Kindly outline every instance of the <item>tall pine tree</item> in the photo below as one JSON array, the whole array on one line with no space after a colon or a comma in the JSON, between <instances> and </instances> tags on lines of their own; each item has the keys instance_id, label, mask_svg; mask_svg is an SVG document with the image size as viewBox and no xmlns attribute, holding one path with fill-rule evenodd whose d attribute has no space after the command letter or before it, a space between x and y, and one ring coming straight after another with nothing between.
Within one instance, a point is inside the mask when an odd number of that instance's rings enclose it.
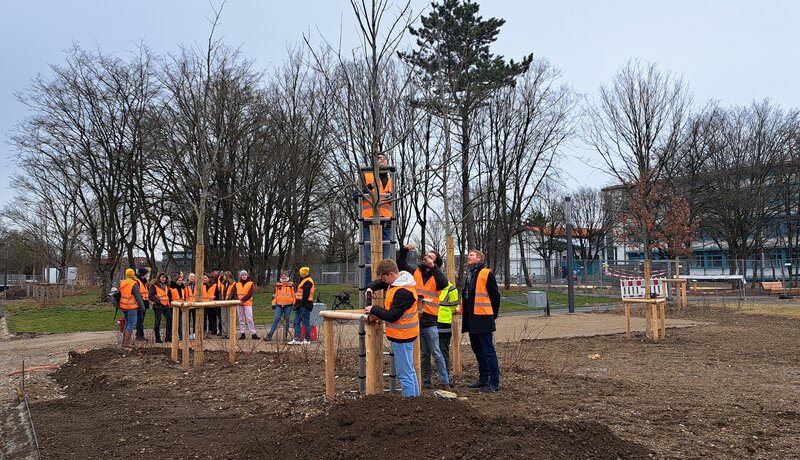
<instances>
[{"instance_id":1,"label":"tall pine tree","mask_svg":"<svg viewBox=\"0 0 800 460\"><path fill-rule=\"evenodd\" d=\"M473 204L470 194L469 162L471 141L470 137L472 117L476 110L499 88L513 86L517 77L527 71L533 59L532 54L523 58L521 62L506 61L504 57L490 53L490 46L496 39L505 20L493 18L485 20L479 15L479 5L470 1L454 0L445 0L440 4L433 1L431 14L421 17L422 26L418 28L409 27L410 33L416 37L417 49L407 53L399 53L402 59L414 66L422 81L423 87L428 89L425 98L419 103L429 112L446 120L445 125L451 118L460 127L462 206L462 235L466 235L466 243L469 248L474 248L476 244ZM447 128L445 135L450 136ZM449 151L444 154L449 157Z\"/></svg>"}]
</instances>

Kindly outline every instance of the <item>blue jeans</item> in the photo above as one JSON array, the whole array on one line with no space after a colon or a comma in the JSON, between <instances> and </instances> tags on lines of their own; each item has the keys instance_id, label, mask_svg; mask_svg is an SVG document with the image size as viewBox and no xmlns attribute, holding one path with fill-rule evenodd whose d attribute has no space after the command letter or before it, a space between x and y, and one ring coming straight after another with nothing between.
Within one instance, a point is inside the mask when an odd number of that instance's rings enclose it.
<instances>
[{"instance_id":1,"label":"blue jeans","mask_svg":"<svg viewBox=\"0 0 800 460\"><path fill-rule=\"evenodd\" d=\"M438 326L432 326L428 327L420 328L421 350L421 373L423 384L431 385L431 364L430 357L433 355L439 377L440 383L444 385L449 385L449 381L446 362L440 349L438 330Z\"/></svg>"},{"instance_id":2,"label":"blue jeans","mask_svg":"<svg viewBox=\"0 0 800 460\"><path fill-rule=\"evenodd\" d=\"M494 387L499 387L500 379L500 374L499 363L493 343L493 333L489 333L469 334L471 347L477 359L479 371L479 381Z\"/></svg>"},{"instance_id":3,"label":"blue jeans","mask_svg":"<svg viewBox=\"0 0 800 460\"><path fill-rule=\"evenodd\" d=\"M311 337L310 322L310 310L302 307L295 311L294 323L295 333L295 340L297 341L301 340L301 320L303 325L305 328L305 335L304 339L310 341Z\"/></svg>"},{"instance_id":4,"label":"blue jeans","mask_svg":"<svg viewBox=\"0 0 800 460\"><path fill-rule=\"evenodd\" d=\"M401 395L404 397L420 397L419 385L414 365L413 355L414 343L410 342L403 343L391 342L391 345L394 356L396 374L401 386Z\"/></svg>"},{"instance_id":5,"label":"blue jeans","mask_svg":"<svg viewBox=\"0 0 800 460\"><path fill-rule=\"evenodd\" d=\"M277 329L282 317L285 329L285 336L289 338L289 330L290 318L292 309L292 305L287 305L283 306L279 305L276 305L275 310L275 316L269 332L267 336L271 337Z\"/></svg>"},{"instance_id":6,"label":"blue jeans","mask_svg":"<svg viewBox=\"0 0 800 460\"><path fill-rule=\"evenodd\" d=\"M123 308L122 313L126 321L125 330L126 332L130 332L134 330L137 324L138 310L139 309L135 309L125 310Z\"/></svg>"}]
</instances>

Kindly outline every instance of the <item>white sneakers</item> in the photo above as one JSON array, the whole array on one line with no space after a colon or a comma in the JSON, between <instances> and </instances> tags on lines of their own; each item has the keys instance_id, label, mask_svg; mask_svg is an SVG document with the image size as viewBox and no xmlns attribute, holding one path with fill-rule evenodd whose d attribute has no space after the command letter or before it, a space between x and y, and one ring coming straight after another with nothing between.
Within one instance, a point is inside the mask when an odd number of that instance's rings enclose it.
<instances>
[{"instance_id":1,"label":"white sneakers","mask_svg":"<svg viewBox=\"0 0 800 460\"><path fill-rule=\"evenodd\" d=\"M300 341L298 340L292 340L286 343L289 345L309 345L311 342L307 340Z\"/></svg>"}]
</instances>

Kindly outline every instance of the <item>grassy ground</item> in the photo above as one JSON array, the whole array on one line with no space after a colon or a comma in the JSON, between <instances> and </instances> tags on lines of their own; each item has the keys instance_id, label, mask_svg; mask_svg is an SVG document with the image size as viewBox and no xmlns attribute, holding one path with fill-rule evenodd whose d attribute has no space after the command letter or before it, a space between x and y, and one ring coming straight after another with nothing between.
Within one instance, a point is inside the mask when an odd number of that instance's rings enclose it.
<instances>
[{"instance_id":1,"label":"grassy ground","mask_svg":"<svg viewBox=\"0 0 800 460\"><path fill-rule=\"evenodd\" d=\"M84 288L65 296L56 305L40 305L28 300L9 301L5 306L9 329L14 333L29 332L56 333L67 332L112 330L116 328L115 317L115 310L110 302L103 303L99 301L100 293L99 288ZM271 324L275 313L270 309L272 289L257 289L254 301L254 320L257 325ZM528 311L525 298L526 290L504 290L500 292L505 299L501 302L501 311ZM351 295L351 301L357 306L357 288L334 285L316 285L320 297L320 301L330 306L334 300L333 296L343 290L348 291ZM616 302L615 298L593 297L576 295L576 306L582 306ZM551 305L566 304L566 294L549 290L548 295ZM145 319L145 328L152 328L154 314L149 309Z\"/></svg>"}]
</instances>

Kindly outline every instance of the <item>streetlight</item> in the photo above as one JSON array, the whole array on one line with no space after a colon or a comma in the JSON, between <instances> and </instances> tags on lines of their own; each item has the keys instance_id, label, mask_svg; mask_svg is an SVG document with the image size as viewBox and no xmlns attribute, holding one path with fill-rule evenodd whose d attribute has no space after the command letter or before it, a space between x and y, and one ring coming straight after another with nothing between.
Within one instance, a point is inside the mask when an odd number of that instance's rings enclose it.
<instances>
[{"instance_id":1,"label":"streetlight","mask_svg":"<svg viewBox=\"0 0 800 460\"><path fill-rule=\"evenodd\" d=\"M566 229L567 257L567 268L568 290L568 313L575 313L574 302L574 290L573 273L574 269L573 265L574 251L572 245L573 229L572 225L571 212L572 208L571 197L567 196L565 199L565 206L564 211L565 215Z\"/></svg>"},{"instance_id":2,"label":"streetlight","mask_svg":"<svg viewBox=\"0 0 800 460\"><path fill-rule=\"evenodd\" d=\"M784 297L788 297L787 293L787 289L785 276L786 275L782 274L784 279L782 284L783 284ZM786 267L786 271L789 273L789 277L791 280L791 262L787 262L783 265Z\"/></svg>"},{"instance_id":3,"label":"streetlight","mask_svg":"<svg viewBox=\"0 0 800 460\"><path fill-rule=\"evenodd\" d=\"M602 270L601 268L600 279L600 291L602 294L603 290L603 277L606 272L607 272L609 265L606 261L601 264Z\"/></svg>"}]
</instances>

